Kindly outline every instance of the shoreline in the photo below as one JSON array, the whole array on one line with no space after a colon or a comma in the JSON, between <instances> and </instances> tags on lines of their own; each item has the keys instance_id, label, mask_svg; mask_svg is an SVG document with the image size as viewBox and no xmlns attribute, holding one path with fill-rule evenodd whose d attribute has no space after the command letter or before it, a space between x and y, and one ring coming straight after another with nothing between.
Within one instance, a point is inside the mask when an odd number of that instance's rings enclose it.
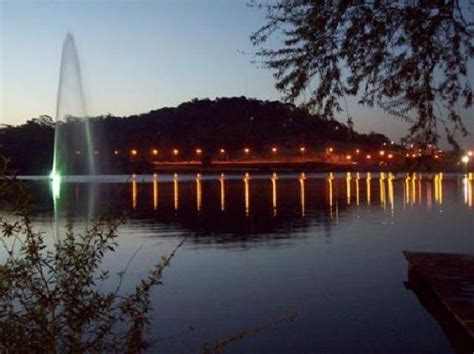
<instances>
[{"instance_id":1,"label":"shoreline","mask_svg":"<svg viewBox=\"0 0 474 354\"><path fill-rule=\"evenodd\" d=\"M468 173L474 171L474 167L466 171L463 167L451 164L442 164L430 165L426 164L410 165L397 163L391 164L359 164L355 163L349 164L325 162L305 161L236 161L214 162L207 164L192 161L190 162L172 162L156 163L146 167L139 166L130 173L179 172L260 172L264 173L275 172L314 172L319 173L342 172L408 172L406 173L419 172L431 173L440 172Z\"/></svg>"}]
</instances>

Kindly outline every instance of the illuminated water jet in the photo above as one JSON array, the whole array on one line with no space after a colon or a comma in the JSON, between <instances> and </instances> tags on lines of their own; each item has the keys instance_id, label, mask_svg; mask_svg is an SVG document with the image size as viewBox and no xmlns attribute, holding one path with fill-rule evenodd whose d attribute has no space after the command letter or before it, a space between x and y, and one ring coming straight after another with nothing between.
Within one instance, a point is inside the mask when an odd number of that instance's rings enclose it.
<instances>
[{"instance_id":1,"label":"illuminated water jet","mask_svg":"<svg viewBox=\"0 0 474 354\"><path fill-rule=\"evenodd\" d=\"M68 176L75 175L85 175L92 176L96 174L96 168L94 152L95 151L89 119L87 114L82 83L81 72L76 46L72 34L68 33L63 43L56 106L53 164L50 175L51 189L53 199L56 228L56 238L60 240L59 227L60 212L65 209L61 196L61 184L68 181ZM88 190L88 218L91 219L94 214L94 206L95 186L91 186Z\"/></svg>"},{"instance_id":2,"label":"illuminated water jet","mask_svg":"<svg viewBox=\"0 0 474 354\"><path fill-rule=\"evenodd\" d=\"M75 43L72 34L68 33L63 43L57 99L55 122L55 132L53 164L50 176L52 180L59 176L64 176L77 174L86 175L93 175L96 173L93 142L89 120L87 116L86 107L82 84L81 71Z\"/></svg>"}]
</instances>

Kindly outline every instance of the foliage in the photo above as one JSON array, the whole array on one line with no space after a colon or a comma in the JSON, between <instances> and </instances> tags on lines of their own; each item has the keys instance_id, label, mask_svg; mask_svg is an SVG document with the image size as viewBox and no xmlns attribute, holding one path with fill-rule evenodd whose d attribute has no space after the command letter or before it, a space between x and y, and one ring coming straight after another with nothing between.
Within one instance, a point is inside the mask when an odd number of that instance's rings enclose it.
<instances>
[{"instance_id":1,"label":"foliage","mask_svg":"<svg viewBox=\"0 0 474 354\"><path fill-rule=\"evenodd\" d=\"M0 352L43 352L47 353L68 352L78 353L111 351L118 352L139 352L150 345L145 335L150 316L150 290L161 283L162 274L175 254L176 249L149 272L148 276L141 280L131 293L125 294L121 291L121 285L126 269L118 275L117 285L109 291L102 290L111 274L100 266L106 253L115 251L117 244L117 228L120 224L116 219L102 218L98 220L83 233L78 235L69 224L64 239L48 246L43 234L34 230L31 218L31 205L25 187L6 169L6 160L0 157L0 200L7 201L12 208L13 217L0 216L1 243L2 247L0 268Z\"/></svg>"},{"instance_id":2,"label":"foliage","mask_svg":"<svg viewBox=\"0 0 474 354\"><path fill-rule=\"evenodd\" d=\"M436 143L439 137L439 126L445 127L449 143L455 144L455 133L467 134L458 110L461 103L468 109L473 103L472 90L468 77L468 64L474 56L474 5L472 1L452 0L420 1L399 0L393 1L362 1L278 0L267 3L253 2L254 6L266 11L266 24L251 36L253 43L261 49L256 53L263 61L265 66L273 70L277 88L284 92L285 98L291 102L306 97L306 91L310 90L310 98L304 101L306 106L329 117L342 110L340 99L347 95L359 96L360 103L370 106L378 105L391 114L406 120L411 124L409 138L425 143ZM275 49L271 37L282 38Z\"/></svg>"},{"instance_id":3,"label":"foliage","mask_svg":"<svg viewBox=\"0 0 474 354\"><path fill-rule=\"evenodd\" d=\"M28 170L34 173L40 173L49 174L52 165L52 161L54 140L54 123L51 117L47 116L39 116L41 117L31 119L21 126L0 126L0 154L11 157L22 156L26 158L14 159L10 163L17 169L21 171Z\"/></svg>"}]
</instances>

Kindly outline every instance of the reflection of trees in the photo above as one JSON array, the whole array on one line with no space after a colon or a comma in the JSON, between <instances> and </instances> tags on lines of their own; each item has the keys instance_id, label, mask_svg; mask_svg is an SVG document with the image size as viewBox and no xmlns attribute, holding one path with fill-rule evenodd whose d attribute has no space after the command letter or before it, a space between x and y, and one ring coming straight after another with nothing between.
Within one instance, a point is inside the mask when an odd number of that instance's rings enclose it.
<instances>
[{"instance_id":1,"label":"reflection of trees","mask_svg":"<svg viewBox=\"0 0 474 354\"><path fill-rule=\"evenodd\" d=\"M302 231L314 226L322 227L329 232L336 220L336 209L340 219L347 209L345 195L337 189L342 188L342 181L334 181L334 204L331 211L327 200L326 179L305 179L305 188L301 189L299 179L281 179L277 182L277 206L274 206L275 197L272 179L267 179L251 179L247 184L242 180L226 180L225 185L225 209L222 209L221 184L219 180L209 181L203 180L199 190L202 194L199 199L195 182L179 182L179 207L176 211L173 205L173 183L160 183L158 208L154 208L153 187L151 183L138 184L137 207L133 213L133 218L139 219L141 223L153 225L159 224L171 230L178 228L193 235L187 240L196 243L231 244L247 244L275 240L288 241ZM134 196L124 195L128 209ZM302 205L301 191L305 192L304 205ZM199 211L196 205L196 200L200 200Z\"/></svg>"},{"instance_id":2,"label":"reflection of trees","mask_svg":"<svg viewBox=\"0 0 474 354\"><path fill-rule=\"evenodd\" d=\"M249 211L246 215L244 182L240 179L225 181L225 207L222 211L222 188L219 180L202 180L199 189L202 197L197 196L198 187L195 180L179 182L179 206L175 210L174 182L159 182L159 191L155 196L153 180L148 183L137 182L135 190L136 208L133 209L134 192L133 183L97 184L95 191L95 204L99 214L112 199L119 210L133 210L129 218L138 219L142 224L158 225L162 228L192 233L193 237L189 237L188 241L203 243L234 243L239 242L252 243L275 239L288 240L296 233L315 226L324 228L325 234L329 234L332 226L352 209L348 207L344 179L334 179L332 183L333 193L332 206L330 205L327 179L318 179L306 178L305 183L305 215L302 217L301 187L298 179L280 179L276 182L277 204L274 209L274 192L271 177L267 179L251 179L249 183ZM77 219L83 218L86 212L87 205L85 201L90 185L85 183L64 183L61 190L64 208L62 217ZM41 184L35 184L35 204L40 206L42 215L49 215L51 206L47 190L41 189ZM365 186L361 186L361 199L365 197ZM378 193L377 185L374 185L374 193Z\"/></svg>"},{"instance_id":3,"label":"reflection of trees","mask_svg":"<svg viewBox=\"0 0 474 354\"><path fill-rule=\"evenodd\" d=\"M24 189L14 177L7 174L4 166L0 166L0 199L8 201L11 208L8 219L0 216L3 249L0 267L0 352L86 352L121 351L136 352L150 346L144 334L149 321L150 304L150 292L153 287L161 284L162 271L168 266L177 249L150 270L146 278L142 279L130 294L122 294L121 285L126 269L118 274L118 283L111 283L110 273L101 267L106 252L114 252L117 246L117 232L118 222L104 218L98 220L81 234L76 233L70 224L63 240L48 247L42 234L34 230L31 220L31 210L29 198Z\"/></svg>"}]
</instances>

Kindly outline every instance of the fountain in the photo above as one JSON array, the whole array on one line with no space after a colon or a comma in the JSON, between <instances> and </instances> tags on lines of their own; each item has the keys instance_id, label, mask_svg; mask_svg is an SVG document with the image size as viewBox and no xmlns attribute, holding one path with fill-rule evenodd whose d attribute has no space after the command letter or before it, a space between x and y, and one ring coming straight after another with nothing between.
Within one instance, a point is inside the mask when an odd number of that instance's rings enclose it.
<instances>
[{"instance_id":1,"label":"fountain","mask_svg":"<svg viewBox=\"0 0 474 354\"><path fill-rule=\"evenodd\" d=\"M73 34L68 33L63 43L57 99L55 122L55 132L53 164L50 176L56 225L60 217L58 212L64 209L60 206L65 202L61 196L61 187L63 183L69 181L73 175L81 175L81 179L88 179L96 174L95 149L89 119L87 115L82 83L80 66ZM94 201L95 187L87 187L89 220L94 214Z\"/></svg>"},{"instance_id":2,"label":"fountain","mask_svg":"<svg viewBox=\"0 0 474 354\"><path fill-rule=\"evenodd\" d=\"M78 175L93 175L96 173L94 153L94 147L89 120L86 113L86 108L82 85L81 72L74 39L71 33L68 33L63 44L59 82L57 97L57 101L55 121L55 133L53 167L52 166L51 177L55 191L59 192L58 186L60 185L61 176Z\"/></svg>"}]
</instances>

